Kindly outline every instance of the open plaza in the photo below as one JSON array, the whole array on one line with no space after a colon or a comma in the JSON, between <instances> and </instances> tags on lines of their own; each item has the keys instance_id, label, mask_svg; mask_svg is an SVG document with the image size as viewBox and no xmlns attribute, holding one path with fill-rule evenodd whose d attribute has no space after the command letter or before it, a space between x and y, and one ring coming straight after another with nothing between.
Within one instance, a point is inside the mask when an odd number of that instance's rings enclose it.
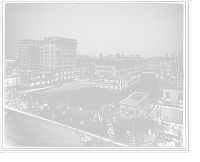
<instances>
[{"instance_id":1,"label":"open plaza","mask_svg":"<svg viewBox=\"0 0 200 162\"><path fill-rule=\"evenodd\" d=\"M103 90L99 89L88 88L88 83L84 80L78 80L63 84L62 86L34 91L26 94L26 96L31 95L33 96L31 100L29 99L28 107L25 111L19 110L31 115L36 116L40 118L54 122L82 132L87 132L87 133L98 137L124 146L133 147L151 147L151 143L154 137L154 132L156 129L156 121L142 118L136 118L134 121L134 130L133 127L133 122L130 118L124 117L119 114L115 115L107 113L106 112L102 113L102 120L94 121L94 114L95 110L100 108L104 105L114 102L117 103L123 99L136 91L150 94L149 95L149 103L151 104L156 97L159 92L159 89L156 78L154 76L142 75L141 79L135 83L129 88L119 92ZM44 100L48 101L49 108L44 108L38 112L34 112L31 107L33 103L37 103L42 104ZM114 138L109 136L107 132L108 128L107 123L108 119L113 120L114 115L116 117L116 121L113 122L113 127L115 134ZM69 105L69 109L57 109L55 106L62 102ZM87 103L87 109L84 109L84 113L79 109L76 108L76 104L77 94L79 99L79 106L83 108ZM130 131L134 133L134 145L132 144L132 140L127 139L127 131ZM145 135L147 143L145 145L141 144L140 138ZM79 123L80 119L84 121L84 126ZM55 119L52 119L52 114L55 114ZM45 93L45 91L52 92L52 95L48 93ZM57 88L57 93L53 90ZM151 133L148 132L150 127ZM60 93L58 89L58 88L60 88ZM63 90L64 85L65 89ZM65 111L65 114L62 112Z\"/></svg>"},{"instance_id":2,"label":"open plaza","mask_svg":"<svg viewBox=\"0 0 200 162\"><path fill-rule=\"evenodd\" d=\"M156 97L159 92L159 88L157 79L153 76L143 75L140 80L135 83L131 85L131 87L119 92L111 91L100 89L94 89L85 87L77 90L76 91L77 87L76 83L74 87L75 91L69 91L63 92L59 94L48 97L46 98L49 100L59 102L63 101L66 102L70 103L70 105L74 105L75 103L76 96L79 95L81 101L79 105L84 106L86 103L88 108L89 109L93 110L95 106L96 107L99 108L104 105L113 102L118 102L126 97L132 93L136 91L141 92L149 93L149 99L150 105ZM53 88L50 93L54 93ZM43 91L42 89L42 93L45 93L44 89ZM61 89L62 91L62 86Z\"/></svg>"}]
</instances>

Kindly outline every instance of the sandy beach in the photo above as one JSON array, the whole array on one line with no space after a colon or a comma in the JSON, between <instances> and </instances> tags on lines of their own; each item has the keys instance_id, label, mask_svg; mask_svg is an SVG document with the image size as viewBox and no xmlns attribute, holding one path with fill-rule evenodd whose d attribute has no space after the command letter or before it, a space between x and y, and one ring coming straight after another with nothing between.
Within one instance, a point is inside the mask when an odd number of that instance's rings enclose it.
<instances>
[{"instance_id":1,"label":"sandy beach","mask_svg":"<svg viewBox=\"0 0 200 162\"><path fill-rule=\"evenodd\" d=\"M6 145L12 148L20 147L86 147L88 146L83 143L82 144L79 135L77 135L75 130L69 129L65 127L46 121L33 117L8 109L5 109L4 114L4 141ZM101 142L105 147L119 147L118 145L99 139L95 137L91 136L91 139L94 140L99 143Z\"/></svg>"}]
</instances>

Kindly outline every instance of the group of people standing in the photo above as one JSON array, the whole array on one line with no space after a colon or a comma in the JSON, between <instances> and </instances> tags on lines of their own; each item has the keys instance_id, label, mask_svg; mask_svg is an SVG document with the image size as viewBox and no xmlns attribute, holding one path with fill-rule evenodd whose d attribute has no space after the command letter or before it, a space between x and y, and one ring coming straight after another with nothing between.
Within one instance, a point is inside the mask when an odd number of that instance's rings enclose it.
<instances>
[{"instance_id":1,"label":"group of people standing","mask_svg":"<svg viewBox=\"0 0 200 162\"><path fill-rule=\"evenodd\" d=\"M144 136L141 136L141 140L140 144L142 145L146 145L147 141L146 140L147 136L146 135L142 135ZM155 129L153 134L152 135L151 127L149 127L148 132L148 133L151 137L151 134L153 139L154 139L156 132L156 131Z\"/></svg>"},{"instance_id":2,"label":"group of people standing","mask_svg":"<svg viewBox=\"0 0 200 162\"><path fill-rule=\"evenodd\" d=\"M26 96L26 93L22 92L24 93L15 93L14 95L15 99L14 100L11 98L12 97L8 95L7 97L6 95L5 104L13 107L22 109L26 110L27 106L28 108L29 99L32 100L32 96L28 95L30 96Z\"/></svg>"},{"instance_id":3,"label":"group of people standing","mask_svg":"<svg viewBox=\"0 0 200 162\"><path fill-rule=\"evenodd\" d=\"M94 121L95 123L98 122L98 119L100 123L101 122L103 121L103 113L99 110L101 109L95 109L93 115Z\"/></svg>"}]
</instances>

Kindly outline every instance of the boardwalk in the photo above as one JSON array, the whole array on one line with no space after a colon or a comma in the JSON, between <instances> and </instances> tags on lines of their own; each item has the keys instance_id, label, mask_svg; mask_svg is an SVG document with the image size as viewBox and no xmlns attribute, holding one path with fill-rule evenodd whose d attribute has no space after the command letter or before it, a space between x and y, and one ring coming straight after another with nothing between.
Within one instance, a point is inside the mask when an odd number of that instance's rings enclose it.
<instances>
[{"instance_id":1,"label":"boardwalk","mask_svg":"<svg viewBox=\"0 0 200 162\"><path fill-rule=\"evenodd\" d=\"M66 91L59 94L53 95L47 98L47 100L50 105L51 109L48 111L46 107L44 110L40 111L38 115L30 108L33 102L39 101L40 104L43 101L38 97L37 93L33 93L37 96L34 96L32 102L29 102L29 107L26 111L26 113L58 123L76 129L77 125L76 121L70 122L70 118L74 119L77 114L80 118L84 118L84 126L78 126L78 130L87 132L90 134L100 137L104 139L113 141L117 143L122 143L129 147L146 147L150 147L150 144L153 139L152 135L148 134L148 128L151 127L153 133L156 128L156 122L151 120L145 119L135 119L134 126L134 138L135 142L134 146L126 139L126 132L129 130L133 131L133 125L132 120L121 116L117 115L117 120L114 124L115 137L116 138L112 139L108 136L107 131L106 120L113 117L109 114L103 112L103 122L99 122L95 123L93 117L94 107L98 108L106 104L113 102L117 102L124 98L130 94L130 88L127 89L120 92L115 92L103 90L95 89L88 88L76 89L78 87L83 86L88 83L85 81L77 81L66 84ZM159 89L156 79L152 76L147 76L143 75L140 81L137 82L131 86L131 92L133 93L134 91L147 92L150 94L150 103L154 100L158 93ZM85 112L85 114L73 107L75 103L75 98L77 94L80 96L82 108L86 104L88 105L88 109ZM63 116L63 109L59 110L55 109L55 105L63 101L66 103L70 103L70 110L66 110L66 114L67 115ZM150 141L145 145L140 145L140 139L144 135L148 136L147 137L146 141ZM43 90L43 94L54 93L58 90L56 89L48 89L47 91ZM55 113L56 117L56 121L51 119L51 113ZM57 87L61 92L64 87ZM77 91L67 91L70 89L74 89Z\"/></svg>"},{"instance_id":2,"label":"boardwalk","mask_svg":"<svg viewBox=\"0 0 200 162\"><path fill-rule=\"evenodd\" d=\"M107 131L106 120L109 118L113 119L112 118L111 114L103 113L103 122L99 122L95 123L93 119L93 110L87 109L84 114L79 110L78 110L72 106L70 106L71 109L65 111L67 112L65 116L63 116L63 109L59 110L55 109L55 107L54 106L58 103L51 101L49 101L49 102L51 109L49 110L45 109L41 111L40 110L38 116L35 111L33 113L31 108L28 108L25 113L26 113L55 122L51 118L51 113L55 113L56 117L55 123L56 122L68 126L74 129L76 129L76 121L70 122L70 118L74 118L78 113L79 118L85 117L84 118L84 127L78 126L78 129L83 132L85 131L92 135L94 135L98 137L103 137L101 138L106 139L109 141L113 141L116 143L123 143L127 144L128 147L133 146L129 144L127 139L126 138L126 133L127 129L132 131L133 127L132 120L130 119L119 116L117 116L117 121L113 124L115 133L115 138L113 139L109 137L108 136ZM134 132L135 142L136 140L134 147L150 147L150 142L153 140L152 135L153 134L149 135L148 132L148 128L151 127L152 129L152 133L156 128L156 122L154 121L149 120L145 119L136 119L135 122ZM144 135L148 136L147 137L147 141L151 141L144 145L140 145L140 137ZM39 103L42 103L41 99L33 98L33 101L39 101ZM29 107L31 106L32 102L29 102Z\"/></svg>"}]
</instances>

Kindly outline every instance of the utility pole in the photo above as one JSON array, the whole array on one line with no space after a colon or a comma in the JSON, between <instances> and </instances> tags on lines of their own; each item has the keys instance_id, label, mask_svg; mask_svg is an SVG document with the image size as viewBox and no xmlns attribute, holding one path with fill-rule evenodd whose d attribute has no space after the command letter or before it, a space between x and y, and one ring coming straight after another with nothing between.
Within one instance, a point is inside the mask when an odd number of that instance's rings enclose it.
<instances>
[{"instance_id":1,"label":"utility pole","mask_svg":"<svg viewBox=\"0 0 200 162\"><path fill-rule=\"evenodd\" d=\"M133 127L131 128L133 128L132 133L132 142L134 146L135 144L134 136L135 128L135 116L136 114L134 112L134 116L132 118L133 123Z\"/></svg>"},{"instance_id":2,"label":"utility pole","mask_svg":"<svg viewBox=\"0 0 200 162\"><path fill-rule=\"evenodd\" d=\"M78 94L77 93L75 100L75 107L77 110L76 117L75 115L76 125L76 134L78 134L78 123L79 119L78 114L78 109L81 102L81 100Z\"/></svg>"},{"instance_id":3,"label":"utility pole","mask_svg":"<svg viewBox=\"0 0 200 162\"><path fill-rule=\"evenodd\" d=\"M133 117L133 131L132 138L134 144L134 122L135 124L134 119Z\"/></svg>"}]
</instances>

